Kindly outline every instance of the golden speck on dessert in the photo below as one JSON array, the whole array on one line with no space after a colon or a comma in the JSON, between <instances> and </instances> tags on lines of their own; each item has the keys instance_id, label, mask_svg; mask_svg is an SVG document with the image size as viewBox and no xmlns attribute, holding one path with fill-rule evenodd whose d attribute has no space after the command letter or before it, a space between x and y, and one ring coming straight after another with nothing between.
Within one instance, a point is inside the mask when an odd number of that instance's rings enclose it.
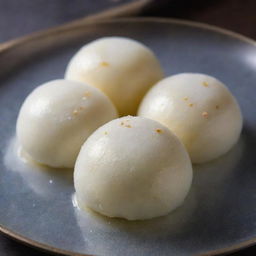
<instances>
[{"instance_id":1,"label":"golden speck on dessert","mask_svg":"<svg viewBox=\"0 0 256 256\"><path fill-rule=\"evenodd\" d=\"M77 115L78 114L78 110L76 108L73 112L73 115Z\"/></svg>"},{"instance_id":2,"label":"golden speck on dessert","mask_svg":"<svg viewBox=\"0 0 256 256\"><path fill-rule=\"evenodd\" d=\"M190 102L189 107L193 107L193 105L195 104L191 103Z\"/></svg>"},{"instance_id":3,"label":"golden speck on dessert","mask_svg":"<svg viewBox=\"0 0 256 256\"><path fill-rule=\"evenodd\" d=\"M132 127L129 123L130 120L126 119L123 123L123 121L119 124L124 127L131 128Z\"/></svg>"},{"instance_id":4,"label":"golden speck on dessert","mask_svg":"<svg viewBox=\"0 0 256 256\"><path fill-rule=\"evenodd\" d=\"M105 130L104 135L108 135L108 132L106 131Z\"/></svg>"},{"instance_id":5,"label":"golden speck on dessert","mask_svg":"<svg viewBox=\"0 0 256 256\"><path fill-rule=\"evenodd\" d=\"M220 108L218 104L217 106L216 104L215 109L219 109Z\"/></svg>"},{"instance_id":6,"label":"golden speck on dessert","mask_svg":"<svg viewBox=\"0 0 256 256\"><path fill-rule=\"evenodd\" d=\"M162 133L163 131L160 129L159 129L154 130L158 133Z\"/></svg>"},{"instance_id":7,"label":"golden speck on dessert","mask_svg":"<svg viewBox=\"0 0 256 256\"><path fill-rule=\"evenodd\" d=\"M183 100L186 101L188 100L188 97L184 97Z\"/></svg>"},{"instance_id":8,"label":"golden speck on dessert","mask_svg":"<svg viewBox=\"0 0 256 256\"><path fill-rule=\"evenodd\" d=\"M205 87L208 87L209 85L209 83L205 81L201 84Z\"/></svg>"},{"instance_id":9,"label":"golden speck on dessert","mask_svg":"<svg viewBox=\"0 0 256 256\"><path fill-rule=\"evenodd\" d=\"M84 100L91 96L91 93L87 91L87 92L84 93L82 99L84 99Z\"/></svg>"},{"instance_id":10,"label":"golden speck on dessert","mask_svg":"<svg viewBox=\"0 0 256 256\"><path fill-rule=\"evenodd\" d=\"M209 115L208 112L204 111L202 114L203 117L207 119L208 119Z\"/></svg>"},{"instance_id":11,"label":"golden speck on dessert","mask_svg":"<svg viewBox=\"0 0 256 256\"><path fill-rule=\"evenodd\" d=\"M110 64L107 62L106 61L102 61L100 64L100 66L104 67L108 67Z\"/></svg>"}]
</instances>

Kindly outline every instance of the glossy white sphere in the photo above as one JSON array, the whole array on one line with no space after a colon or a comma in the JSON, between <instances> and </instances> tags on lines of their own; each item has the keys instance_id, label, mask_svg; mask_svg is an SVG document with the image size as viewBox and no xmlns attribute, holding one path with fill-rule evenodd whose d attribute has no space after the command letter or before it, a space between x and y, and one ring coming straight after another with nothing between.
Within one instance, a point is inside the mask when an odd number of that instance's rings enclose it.
<instances>
[{"instance_id":1,"label":"glossy white sphere","mask_svg":"<svg viewBox=\"0 0 256 256\"><path fill-rule=\"evenodd\" d=\"M192 169L189 157L183 145L173 133L167 128L155 121L140 117L135 117L127 116L109 122L98 129L91 135L82 147L75 165L74 182L78 204L82 209L86 207L90 208L104 215L112 217L119 217L131 220L147 219L160 216L167 214L182 204L190 188L192 179Z\"/></svg>"},{"instance_id":2,"label":"glossy white sphere","mask_svg":"<svg viewBox=\"0 0 256 256\"><path fill-rule=\"evenodd\" d=\"M81 146L90 134L100 126L109 121L117 117L117 112L111 101L101 92L97 89L81 83L64 80L54 80L37 87L25 100L20 110L16 128L18 140L25 151L36 161L43 164L55 167L73 167Z\"/></svg>"},{"instance_id":3,"label":"glossy white sphere","mask_svg":"<svg viewBox=\"0 0 256 256\"><path fill-rule=\"evenodd\" d=\"M146 46L132 39L119 37L108 37L96 40L82 47L73 57L67 67L66 73L65 75L66 79L83 82L100 89L110 98L117 108L120 115L136 114L139 103L149 88L163 77L163 73L160 65L154 53Z\"/></svg>"},{"instance_id":4,"label":"glossy white sphere","mask_svg":"<svg viewBox=\"0 0 256 256\"><path fill-rule=\"evenodd\" d=\"M218 157L226 153L237 141L240 135L242 124L242 116L239 106L237 102L225 85L213 77L207 75L194 73L183 73L166 78L155 85L145 96L139 108L138 115L156 120L165 125L176 134L186 147L193 163L200 163L209 161Z\"/></svg>"}]
</instances>

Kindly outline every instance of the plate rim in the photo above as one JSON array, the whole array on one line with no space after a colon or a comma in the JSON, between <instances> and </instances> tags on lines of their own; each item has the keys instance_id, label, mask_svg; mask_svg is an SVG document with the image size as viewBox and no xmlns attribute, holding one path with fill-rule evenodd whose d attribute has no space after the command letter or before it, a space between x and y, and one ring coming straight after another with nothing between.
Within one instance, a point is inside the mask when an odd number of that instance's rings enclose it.
<instances>
[{"instance_id":1,"label":"plate rim","mask_svg":"<svg viewBox=\"0 0 256 256\"><path fill-rule=\"evenodd\" d=\"M92 16L85 20L84 19L69 23L59 26L36 32L17 38L0 44L0 54L11 49L19 46L28 42L39 39L43 37L49 36L53 36L60 33L64 33L74 29L80 29L78 28L89 26L93 24L115 23L122 22L145 22L164 23L168 23L182 25L204 29L217 32L218 33L226 35L239 40L250 44L251 45L256 46L256 40L246 36L234 31L205 23L202 22L192 21L184 19L169 18L155 17L129 17L99 18Z\"/></svg>"},{"instance_id":2,"label":"plate rim","mask_svg":"<svg viewBox=\"0 0 256 256\"><path fill-rule=\"evenodd\" d=\"M0 44L0 53L7 51L32 41L37 40L43 37L48 36L52 36L56 35L60 33L66 33L71 30L92 25L97 25L109 23L115 24L116 23L132 23L136 22L149 23L159 23L183 25L207 30L219 33L240 41L244 42L253 46L256 48L256 40L253 39L236 32L223 28L217 26L199 22L182 19L170 18L148 17L124 17L126 18L100 19L89 19L84 22L77 22L58 27L52 28L45 30L33 33L29 35L25 36ZM0 223L0 232L5 235L15 240L23 243L27 245L43 251L52 253L56 253L60 255L81 256L95 256L90 254L83 254L61 249L44 243L38 242L15 232L10 229L5 227ZM198 254L198 256L209 255L222 255L227 253L231 253L254 245L256 244L256 235L254 238L237 243L230 246L215 250L207 251Z\"/></svg>"}]
</instances>

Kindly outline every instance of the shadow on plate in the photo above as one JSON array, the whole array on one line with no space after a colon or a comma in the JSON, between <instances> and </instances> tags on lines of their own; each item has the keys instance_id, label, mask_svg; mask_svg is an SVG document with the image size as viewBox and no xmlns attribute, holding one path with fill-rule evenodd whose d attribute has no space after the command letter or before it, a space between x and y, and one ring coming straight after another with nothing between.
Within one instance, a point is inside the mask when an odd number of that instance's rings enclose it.
<instances>
[{"instance_id":1,"label":"shadow on plate","mask_svg":"<svg viewBox=\"0 0 256 256\"><path fill-rule=\"evenodd\" d=\"M73 169L57 168L51 168L47 166L41 165L37 163L25 152L21 149L15 136L13 136L10 140L8 145L6 151L4 158L4 163L8 171L9 170L18 173L24 181L34 192L42 197L47 198L50 194L55 193L57 188L60 187L59 189L61 190L63 185L73 185Z\"/></svg>"}]
</instances>

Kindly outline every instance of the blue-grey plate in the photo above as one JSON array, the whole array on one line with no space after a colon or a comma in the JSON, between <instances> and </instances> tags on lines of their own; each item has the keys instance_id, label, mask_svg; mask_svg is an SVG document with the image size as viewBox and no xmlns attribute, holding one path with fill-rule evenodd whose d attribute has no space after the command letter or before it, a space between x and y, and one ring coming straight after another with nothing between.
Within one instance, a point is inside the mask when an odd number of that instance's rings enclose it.
<instances>
[{"instance_id":1,"label":"blue-grey plate","mask_svg":"<svg viewBox=\"0 0 256 256\"><path fill-rule=\"evenodd\" d=\"M55 252L74 255L87 254L112 256L117 255L155 255L194 255L223 253L256 243L256 96L256 44L252 40L228 31L206 25L184 21L142 18L107 21L92 21L80 26L76 25L55 31L43 36L39 35L16 41L0 49L0 115L1 119L0 130L0 230L13 237L38 247ZM23 101L33 88L49 80L63 77L66 65L74 53L83 45L102 36L126 36L140 41L149 46L159 58L167 75L183 72L201 72L217 77L225 83L237 98L244 116L244 125L242 134L238 143L227 155L207 164L194 166L194 179L192 188L183 206L168 216L147 221L131 222L103 217L89 212L85 213L74 208L72 201L73 191L72 170L53 170L25 164L17 158L15 146L15 125L18 112Z\"/></svg>"}]
</instances>

